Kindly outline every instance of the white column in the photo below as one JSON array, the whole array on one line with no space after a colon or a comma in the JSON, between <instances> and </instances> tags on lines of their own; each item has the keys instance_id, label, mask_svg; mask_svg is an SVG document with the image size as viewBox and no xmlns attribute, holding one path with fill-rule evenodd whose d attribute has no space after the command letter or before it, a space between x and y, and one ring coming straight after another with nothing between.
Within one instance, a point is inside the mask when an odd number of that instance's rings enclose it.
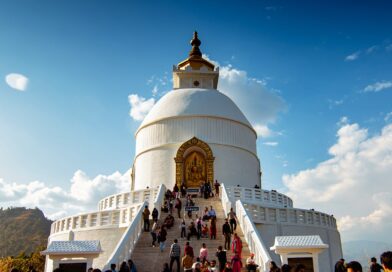
<instances>
[{"instance_id":1,"label":"white column","mask_svg":"<svg viewBox=\"0 0 392 272\"><path fill-rule=\"evenodd\" d=\"M318 257L318 253L312 253L313 262L314 272L319 272L319 266Z\"/></svg>"},{"instance_id":2,"label":"white column","mask_svg":"<svg viewBox=\"0 0 392 272\"><path fill-rule=\"evenodd\" d=\"M288 264L288 260L287 255L286 253L280 253L280 254L282 265L284 264Z\"/></svg>"},{"instance_id":3,"label":"white column","mask_svg":"<svg viewBox=\"0 0 392 272\"><path fill-rule=\"evenodd\" d=\"M122 206L125 206L125 201L127 193L123 193L125 194L122 194L121 200L122 204Z\"/></svg>"},{"instance_id":4,"label":"white column","mask_svg":"<svg viewBox=\"0 0 392 272\"><path fill-rule=\"evenodd\" d=\"M53 270L59 267L59 261L61 260L57 259L59 258L53 257Z\"/></svg>"},{"instance_id":5,"label":"white column","mask_svg":"<svg viewBox=\"0 0 392 272\"><path fill-rule=\"evenodd\" d=\"M131 205L129 204L134 204L134 196L135 192L133 191L130 192L129 203L127 204Z\"/></svg>"},{"instance_id":6,"label":"white column","mask_svg":"<svg viewBox=\"0 0 392 272\"><path fill-rule=\"evenodd\" d=\"M97 217L96 226L100 226L101 224L101 214L102 216L101 212L96 213L97 215Z\"/></svg>"}]
</instances>

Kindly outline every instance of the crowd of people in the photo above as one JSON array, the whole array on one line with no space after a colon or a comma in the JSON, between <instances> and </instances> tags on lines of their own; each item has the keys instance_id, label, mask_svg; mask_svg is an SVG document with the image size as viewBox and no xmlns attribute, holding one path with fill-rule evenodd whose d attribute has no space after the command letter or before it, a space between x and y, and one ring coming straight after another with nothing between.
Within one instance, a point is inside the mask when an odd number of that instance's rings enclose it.
<instances>
[{"instance_id":1,"label":"crowd of people","mask_svg":"<svg viewBox=\"0 0 392 272\"><path fill-rule=\"evenodd\" d=\"M182 269L184 271L207 272L217 271L222 272L239 272L244 265L250 271L256 271L258 266L255 261L254 254L250 255L245 264L242 263L242 241L240 237L236 232L237 222L237 218L233 209L229 212L222 225L222 233L225 239L225 245L217 248L215 253L211 253L211 249L208 248L206 243L202 243L199 254L195 254L190 242L192 237L198 240L203 238L213 240L217 239L217 214L213 206L205 207L203 211L193 219L192 209L188 209L188 214L189 224L186 223L185 218L181 218L181 210L183 206L180 197L185 197L185 207L194 207L195 203L192 194L183 195L177 185L175 185L173 191L167 190L165 197L165 203L161 210L168 213L163 222L174 213L173 207L177 210L178 217L182 219L179 226L180 232L180 237L186 240L184 247L180 245L178 239L174 239L170 247L169 256L169 261L163 265L162 272L174 271L174 267L178 272ZM199 196L207 199L210 197L219 196L219 189L220 185L216 180L213 187L207 182L203 183L199 190ZM155 242L155 222L151 231L153 239L153 247ZM232 257L228 258L227 251L232 251Z\"/></svg>"},{"instance_id":2,"label":"crowd of people","mask_svg":"<svg viewBox=\"0 0 392 272\"><path fill-rule=\"evenodd\" d=\"M174 240L170 248L169 256L171 260L163 265L162 272L172 272L175 266L177 272L179 272L182 266L184 271L203 272L240 272L243 266L241 258L242 244L238 234L237 238L233 239L232 250L234 254L230 260L228 260L227 251L220 246L217 248L215 254L210 252L208 246L203 242L198 255L195 255L193 248L188 240L185 244L183 251L176 238ZM249 271L256 271L257 266L252 253L245 264ZM240 241L235 244L234 242L236 239Z\"/></svg>"},{"instance_id":3,"label":"crowd of people","mask_svg":"<svg viewBox=\"0 0 392 272\"><path fill-rule=\"evenodd\" d=\"M167 234L167 230L174 226L175 220L173 213L175 208L177 212L176 215L180 220L179 230L180 236L185 242L183 249L178 239L174 239L170 247L168 262L164 262L161 272L172 272L176 266L176 271L193 272L240 272L244 266L248 272L256 272L259 266L256 262L254 253L250 253L244 265L242 261L242 241L240 237L236 232L237 224L237 218L236 214L232 208L225 219L221 227L224 238L224 245L213 249L208 248L207 243L202 243L199 254L195 254L194 250L190 243L192 237L198 240L203 239L201 238L215 240L217 237L217 214L213 206L205 207L202 213L193 220L192 209L187 209L187 215L189 220L189 224L187 224L184 217L181 217L183 206L186 208L195 207L195 203L192 194L188 194L184 186L179 187L175 185L172 191L168 190L165 194L165 201L160 211L168 214L159 221L159 212L155 207L151 213L147 205L144 207L143 214L144 223L143 228L145 232L150 232L152 239L151 246L156 248L157 242L162 253L166 246ZM392 272L392 252L388 251L383 253L380 258L381 264L378 264L376 258L371 258L370 268L369 272ZM335 266L335 272L363 272L360 262L352 261L346 264L344 259L340 259ZM306 267L302 264L297 264L293 266L286 264L278 267L274 261L270 262L269 272L306 272ZM201 197L207 199L214 196L219 196L219 189L220 185L216 180L213 186L215 193L214 195L211 185L207 182L202 184L199 191ZM104 272L137 272L136 266L131 259L126 262L122 262L118 270L116 264L112 264L111 269ZM90 268L87 272L101 272L101 270ZM150 214L152 218L152 227L150 230ZM180 198L185 198L185 204L184 206ZM231 251L231 258L226 254ZM59 268L53 271L62 272ZM20 272L17 270L12 270L12 272Z\"/></svg>"},{"instance_id":4,"label":"crowd of people","mask_svg":"<svg viewBox=\"0 0 392 272\"><path fill-rule=\"evenodd\" d=\"M237 272L241 271L242 265L240 254L235 253L229 262L226 252L220 245L214 254L210 254L205 243L203 243L198 256L196 256L192 247L189 241L186 242L182 254L181 247L178 243L178 239L174 239L173 243L170 248L170 261L163 264L162 272L172 272L175 265L177 272L181 272L180 267L182 267L184 272ZM370 259L369 272L392 272L392 252L388 251L381 254L380 259L380 265L377 260L374 256ZM340 259L335 265L335 272L365 272L359 262L353 261L346 263L344 259ZM272 261L269 268L269 272L306 272L306 267L302 264L297 264L292 267L287 264L282 265L280 268ZM131 259L126 262L122 262L118 270L116 270L116 265L112 264L111 269L104 272L137 272L136 266ZM255 262L252 252L246 261L246 268L248 272L256 272L258 266ZM99 269L89 268L87 272L103 272ZM61 268L57 268L53 272L62 272ZM21 272L14 268L10 272ZM218 260L211 259L215 257Z\"/></svg>"},{"instance_id":5,"label":"crowd of people","mask_svg":"<svg viewBox=\"0 0 392 272\"><path fill-rule=\"evenodd\" d=\"M373 257L370 259L369 272L382 272L380 271L388 272L392 272L392 251L387 251L383 253L382 253L380 257L380 262L381 264L378 263L376 257ZM335 272L365 272L362 267L362 266L359 262L355 261L351 261L347 263L346 263L344 259L340 259L335 265Z\"/></svg>"}]
</instances>

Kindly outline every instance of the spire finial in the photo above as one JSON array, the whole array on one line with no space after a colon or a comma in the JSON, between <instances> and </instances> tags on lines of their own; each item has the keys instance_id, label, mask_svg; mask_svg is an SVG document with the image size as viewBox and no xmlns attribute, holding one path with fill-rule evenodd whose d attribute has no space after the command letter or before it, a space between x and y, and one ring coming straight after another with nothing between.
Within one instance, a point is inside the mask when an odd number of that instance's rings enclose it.
<instances>
[{"instance_id":1,"label":"spire finial","mask_svg":"<svg viewBox=\"0 0 392 272\"><path fill-rule=\"evenodd\" d=\"M200 44L201 46L201 42L198 38L198 34L196 30L193 35L193 37L190 43L192 46L192 48L189 54L190 57L202 57L202 54L199 48Z\"/></svg>"}]
</instances>

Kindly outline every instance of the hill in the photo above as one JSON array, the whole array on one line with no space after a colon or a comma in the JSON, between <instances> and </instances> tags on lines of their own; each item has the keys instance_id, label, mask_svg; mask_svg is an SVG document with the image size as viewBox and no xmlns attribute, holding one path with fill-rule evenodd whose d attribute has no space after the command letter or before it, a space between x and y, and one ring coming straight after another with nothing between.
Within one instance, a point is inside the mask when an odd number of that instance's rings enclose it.
<instances>
[{"instance_id":1,"label":"hill","mask_svg":"<svg viewBox=\"0 0 392 272\"><path fill-rule=\"evenodd\" d=\"M28 255L35 251L39 247L46 246L48 237L50 233L50 228L52 221L46 218L41 210L37 208L33 209L29 209L22 207L18 207L14 208L10 208L4 209L0 208L0 257L12 256L16 256L23 252Z\"/></svg>"}]
</instances>

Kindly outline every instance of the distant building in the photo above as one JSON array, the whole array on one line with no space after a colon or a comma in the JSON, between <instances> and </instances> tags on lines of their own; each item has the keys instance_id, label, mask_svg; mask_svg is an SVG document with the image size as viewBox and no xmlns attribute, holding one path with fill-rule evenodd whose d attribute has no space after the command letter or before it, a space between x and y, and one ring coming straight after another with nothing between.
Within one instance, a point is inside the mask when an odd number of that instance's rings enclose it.
<instances>
[{"instance_id":1,"label":"distant building","mask_svg":"<svg viewBox=\"0 0 392 272\"><path fill-rule=\"evenodd\" d=\"M306 264L310 271L332 271L335 261L342 257L341 241L334 217L317 211L294 208L292 200L287 196L274 190L255 189L255 185L262 189L260 162L256 149L257 134L248 120L232 100L218 90L219 69L214 64L203 58L199 48L201 43L195 32L189 57L173 68L173 89L160 99L147 115L136 132L136 151L132 169L130 191L106 197L99 202L98 211L69 217L53 222L48 249L42 253L47 255L46 272L60 266L69 271L85 271L89 266L107 269L111 262L116 264L129 258L137 244L141 230L141 212L144 205L149 205L150 209L157 207L160 211L164 189L172 189L175 184L189 188L199 188L201 184L207 182L211 184L217 179L223 185L220 203L226 214L232 206L236 211L240 227L244 233L244 239L264 272L271 260L279 264L286 263L291 264L301 262Z\"/></svg>"}]
</instances>

